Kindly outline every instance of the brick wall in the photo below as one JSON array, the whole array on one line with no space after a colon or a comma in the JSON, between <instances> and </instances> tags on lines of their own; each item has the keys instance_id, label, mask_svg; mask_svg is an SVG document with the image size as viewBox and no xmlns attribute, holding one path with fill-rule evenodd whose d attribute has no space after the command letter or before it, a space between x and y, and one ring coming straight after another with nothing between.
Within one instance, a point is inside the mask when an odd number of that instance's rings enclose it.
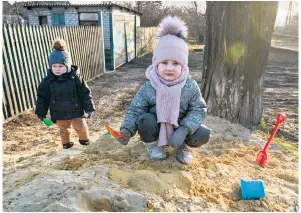
<instances>
[{"instance_id":1,"label":"brick wall","mask_svg":"<svg viewBox=\"0 0 301 213\"><path fill-rule=\"evenodd\" d=\"M66 10L65 13L65 25L68 26L79 26L79 21L78 12L74 9L71 8L71 9Z\"/></svg>"}]
</instances>

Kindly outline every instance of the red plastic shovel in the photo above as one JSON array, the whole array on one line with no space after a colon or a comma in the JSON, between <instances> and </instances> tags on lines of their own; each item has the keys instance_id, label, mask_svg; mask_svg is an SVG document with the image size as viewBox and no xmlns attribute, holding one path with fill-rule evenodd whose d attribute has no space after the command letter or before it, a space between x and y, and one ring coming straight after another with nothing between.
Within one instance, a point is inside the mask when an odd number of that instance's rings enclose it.
<instances>
[{"instance_id":1,"label":"red plastic shovel","mask_svg":"<svg viewBox=\"0 0 301 213\"><path fill-rule=\"evenodd\" d=\"M127 137L121 133L115 130L108 125L106 123L105 127L110 134L112 136L116 139L119 137L121 137L127 140Z\"/></svg>"},{"instance_id":2,"label":"red plastic shovel","mask_svg":"<svg viewBox=\"0 0 301 213\"><path fill-rule=\"evenodd\" d=\"M283 114L279 113L276 117L277 120L274 128L263 150L258 153L256 161L262 166L260 167L265 167L267 160L267 152L266 152L279 127L281 123L285 122L286 118L287 117Z\"/></svg>"}]
</instances>

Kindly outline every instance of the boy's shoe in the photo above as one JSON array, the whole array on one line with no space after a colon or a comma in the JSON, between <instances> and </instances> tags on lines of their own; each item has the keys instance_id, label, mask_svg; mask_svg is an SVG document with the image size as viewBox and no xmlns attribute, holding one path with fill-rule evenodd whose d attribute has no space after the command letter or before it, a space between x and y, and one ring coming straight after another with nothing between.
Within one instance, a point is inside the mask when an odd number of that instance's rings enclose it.
<instances>
[{"instance_id":1,"label":"boy's shoe","mask_svg":"<svg viewBox=\"0 0 301 213\"><path fill-rule=\"evenodd\" d=\"M62 144L64 149L68 149L72 147L73 147L74 143L72 142L68 142L70 143L66 143Z\"/></svg>"},{"instance_id":2,"label":"boy's shoe","mask_svg":"<svg viewBox=\"0 0 301 213\"><path fill-rule=\"evenodd\" d=\"M156 160L163 160L167 158L167 155L163 147L157 146L158 145L154 142L150 143L144 143L147 149L147 151L151 159Z\"/></svg>"},{"instance_id":3,"label":"boy's shoe","mask_svg":"<svg viewBox=\"0 0 301 213\"><path fill-rule=\"evenodd\" d=\"M89 140L79 140L79 143L82 145L89 145L90 144Z\"/></svg>"},{"instance_id":4,"label":"boy's shoe","mask_svg":"<svg viewBox=\"0 0 301 213\"><path fill-rule=\"evenodd\" d=\"M182 145L178 148L177 149L176 159L181 163L185 164L189 164L192 163L193 158L193 154L191 150L187 147L188 146L184 144Z\"/></svg>"}]
</instances>

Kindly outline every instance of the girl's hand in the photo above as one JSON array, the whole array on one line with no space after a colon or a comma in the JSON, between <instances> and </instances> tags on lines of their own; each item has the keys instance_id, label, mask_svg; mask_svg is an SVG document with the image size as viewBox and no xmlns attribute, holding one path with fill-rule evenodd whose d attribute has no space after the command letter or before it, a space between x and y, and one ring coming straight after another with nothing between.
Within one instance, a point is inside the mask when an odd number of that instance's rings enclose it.
<instances>
[{"instance_id":1,"label":"girl's hand","mask_svg":"<svg viewBox=\"0 0 301 213\"><path fill-rule=\"evenodd\" d=\"M118 142L123 145L127 145L129 141L129 140L121 137L117 137Z\"/></svg>"},{"instance_id":2,"label":"girl's hand","mask_svg":"<svg viewBox=\"0 0 301 213\"><path fill-rule=\"evenodd\" d=\"M168 144L169 145L176 148L183 144L184 141L186 137L189 132L187 128L183 126L180 126L173 134L171 137L171 138Z\"/></svg>"},{"instance_id":3,"label":"girl's hand","mask_svg":"<svg viewBox=\"0 0 301 213\"><path fill-rule=\"evenodd\" d=\"M127 145L129 141L130 136L129 138L130 132L126 129L121 129L120 133L126 136L128 138L126 139L122 137L117 137L118 142L123 145Z\"/></svg>"}]
</instances>

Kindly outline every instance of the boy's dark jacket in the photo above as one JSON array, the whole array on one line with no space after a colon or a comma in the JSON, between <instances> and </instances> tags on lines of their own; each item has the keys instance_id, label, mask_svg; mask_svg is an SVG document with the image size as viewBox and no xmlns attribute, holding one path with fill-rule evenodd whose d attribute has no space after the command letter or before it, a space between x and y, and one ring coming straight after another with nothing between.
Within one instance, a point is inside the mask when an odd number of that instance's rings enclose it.
<instances>
[{"instance_id":1,"label":"boy's dark jacket","mask_svg":"<svg viewBox=\"0 0 301 213\"><path fill-rule=\"evenodd\" d=\"M64 74L60 76L56 76L52 73L51 69L48 70L47 75L42 81L38 87L36 108L35 113L40 117L46 117L47 112L49 107L50 109L51 120L55 121L58 120L68 120L81 117L84 115L84 111L89 112L95 111L94 103L90 94L90 90L85 81L79 77L78 72L78 67L74 65L71 66L71 71Z\"/></svg>"}]
</instances>

